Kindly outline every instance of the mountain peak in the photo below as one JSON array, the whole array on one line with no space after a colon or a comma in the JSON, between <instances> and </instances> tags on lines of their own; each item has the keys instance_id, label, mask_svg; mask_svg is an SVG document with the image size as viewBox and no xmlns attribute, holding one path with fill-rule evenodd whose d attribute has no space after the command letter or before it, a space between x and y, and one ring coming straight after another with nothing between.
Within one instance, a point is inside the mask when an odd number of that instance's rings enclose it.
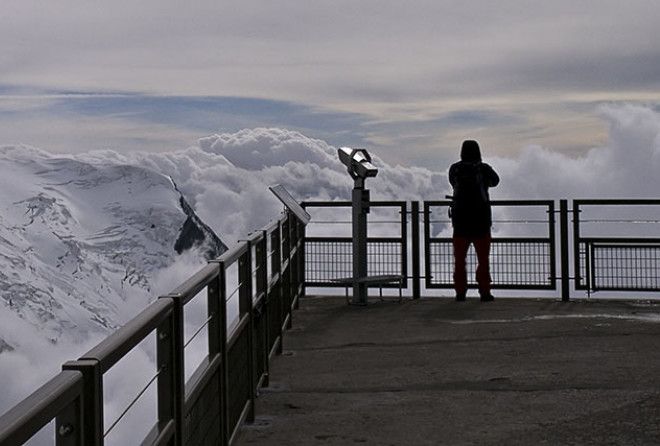
<instances>
[{"instance_id":1,"label":"mountain peak","mask_svg":"<svg viewBox=\"0 0 660 446\"><path fill-rule=\"evenodd\" d=\"M58 339L63 336L84 337L86 332L115 329L155 297L154 276L160 271L173 265L181 253L195 248L206 257L214 257L227 250L223 242L196 214L185 198L168 177L150 169L131 165L85 161L71 157L59 157L31 148L3 147L0 151L0 184L5 193L0 196L0 299L2 312L11 312L32 325L47 339ZM21 341L0 327L0 352L19 345Z\"/></svg>"}]
</instances>

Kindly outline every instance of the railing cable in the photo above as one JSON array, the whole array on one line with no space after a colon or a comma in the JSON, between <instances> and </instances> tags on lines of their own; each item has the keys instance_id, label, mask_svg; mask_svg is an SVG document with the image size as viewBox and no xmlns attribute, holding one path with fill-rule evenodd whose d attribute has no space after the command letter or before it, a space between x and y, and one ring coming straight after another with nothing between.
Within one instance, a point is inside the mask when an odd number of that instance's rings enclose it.
<instances>
[{"instance_id":1,"label":"railing cable","mask_svg":"<svg viewBox=\"0 0 660 446\"><path fill-rule=\"evenodd\" d=\"M352 221L344 220L315 220L310 222L310 224L352 224ZM370 220L368 224L374 224L378 223L383 224L400 224L402 220Z\"/></svg>"},{"instance_id":2,"label":"railing cable","mask_svg":"<svg viewBox=\"0 0 660 446\"><path fill-rule=\"evenodd\" d=\"M531 219L527 220L515 219L496 219L491 222L495 223L513 224L515 223L534 224L548 224L548 220L541 220ZM451 220L429 220L428 223L451 223Z\"/></svg>"},{"instance_id":3,"label":"railing cable","mask_svg":"<svg viewBox=\"0 0 660 446\"><path fill-rule=\"evenodd\" d=\"M240 289L243 284L243 282L239 283L232 293L230 295L229 294L225 300L227 301L231 300L231 299Z\"/></svg>"},{"instance_id":4,"label":"railing cable","mask_svg":"<svg viewBox=\"0 0 660 446\"><path fill-rule=\"evenodd\" d=\"M206 320L195 332L184 344L184 350L195 338L209 323L213 318L215 314L211 314Z\"/></svg>"},{"instance_id":5,"label":"railing cable","mask_svg":"<svg viewBox=\"0 0 660 446\"><path fill-rule=\"evenodd\" d=\"M160 368L157 372L137 395L124 410L121 414L104 433L103 435L104 439L116 426L121 420L135 404L162 372L163 368Z\"/></svg>"},{"instance_id":6,"label":"railing cable","mask_svg":"<svg viewBox=\"0 0 660 446\"><path fill-rule=\"evenodd\" d=\"M628 219L579 219L580 223L621 223L644 224L656 224L660 223L660 220L654 219L636 219L632 220Z\"/></svg>"}]
</instances>

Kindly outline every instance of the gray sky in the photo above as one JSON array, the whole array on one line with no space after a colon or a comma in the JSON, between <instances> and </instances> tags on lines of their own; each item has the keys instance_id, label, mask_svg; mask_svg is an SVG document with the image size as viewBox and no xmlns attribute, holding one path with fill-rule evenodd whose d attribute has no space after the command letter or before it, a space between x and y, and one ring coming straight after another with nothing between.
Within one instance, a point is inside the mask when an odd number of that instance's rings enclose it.
<instances>
[{"instance_id":1,"label":"gray sky","mask_svg":"<svg viewBox=\"0 0 660 446\"><path fill-rule=\"evenodd\" d=\"M441 166L454 157L462 138L478 138L488 153L512 156L526 145L539 144L553 150L576 155L605 141L605 127L596 110L601 103L634 102L654 106L660 102L660 45L655 37L660 8L658 0L448 1L212 1L180 2L156 0L97 2L67 0L54 2L2 0L0 16L0 144L25 143L56 151L78 151L98 148L164 150L185 147L208 133L260 126L288 127L332 143L370 146L392 162Z\"/></svg>"}]
</instances>

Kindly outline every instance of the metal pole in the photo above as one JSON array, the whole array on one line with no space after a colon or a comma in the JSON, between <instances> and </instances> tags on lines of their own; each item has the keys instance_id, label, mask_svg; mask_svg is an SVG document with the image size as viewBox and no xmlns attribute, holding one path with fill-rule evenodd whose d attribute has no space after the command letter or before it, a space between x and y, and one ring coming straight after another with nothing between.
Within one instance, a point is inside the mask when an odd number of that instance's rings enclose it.
<instances>
[{"instance_id":1,"label":"metal pole","mask_svg":"<svg viewBox=\"0 0 660 446\"><path fill-rule=\"evenodd\" d=\"M573 264L575 280L575 286L576 290L583 286L582 281L581 273L583 265L581 265L580 252L580 242L581 238L580 233L580 214L579 201L575 200L572 200L573 224ZM588 251L585 245L585 258ZM588 269L585 269L585 272L588 276Z\"/></svg>"},{"instance_id":2,"label":"metal pole","mask_svg":"<svg viewBox=\"0 0 660 446\"><path fill-rule=\"evenodd\" d=\"M269 317L270 311L267 292L268 284L268 277L267 264L268 262L267 251L268 234L266 230L262 231L262 238L258 243L256 247L257 266L258 270L257 275L257 296L262 295L262 310L260 318L260 323L263 328L262 335L258 340L260 348L259 353L263 359L264 371L263 369L264 376L263 387L269 387L269 343L268 339L269 329Z\"/></svg>"},{"instance_id":3,"label":"metal pole","mask_svg":"<svg viewBox=\"0 0 660 446\"><path fill-rule=\"evenodd\" d=\"M568 202L565 198L560 201L560 250L561 272L561 293L562 301L566 302L570 300L570 288L569 265L568 242Z\"/></svg>"},{"instance_id":4,"label":"metal pole","mask_svg":"<svg viewBox=\"0 0 660 446\"><path fill-rule=\"evenodd\" d=\"M282 307L282 270L281 266L282 262L281 255L281 224L278 220L277 226L271 234L271 248L273 253L271 257L271 266L272 276L277 276L276 283L271 290L271 296L269 296L270 307L270 311L276 311L277 317L275 319L277 326L276 328L277 332L276 336L279 340L275 354L281 354L283 350L283 342L282 325L284 317Z\"/></svg>"},{"instance_id":5,"label":"metal pole","mask_svg":"<svg viewBox=\"0 0 660 446\"><path fill-rule=\"evenodd\" d=\"M82 395L79 395L76 399L67 405L56 417L56 438L55 442L56 446L84 446L83 417L83 406Z\"/></svg>"},{"instance_id":6,"label":"metal pole","mask_svg":"<svg viewBox=\"0 0 660 446\"><path fill-rule=\"evenodd\" d=\"M251 244L252 243L248 242L248 250L239 258L239 318L242 319L245 315L248 317L247 334L248 337L247 366L245 371L248 375L247 382L249 383L248 396L250 401L250 405L246 420L249 424L255 421L255 400L256 396L255 387L255 363L254 316L252 296Z\"/></svg>"},{"instance_id":7,"label":"metal pole","mask_svg":"<svg viewBox=\"0 0 660 446\"><path fill-rule=\"evenodd\" d=\"M305 248L306 226L301 222L299 223L300 227L300 250L299 275L301 286L301 293L300 297L303 298L306 296L306 288L305 283L306 279L305 274Z\"/></svg>"},{"instance_id":8,"label":"metal pole","mask_svg":"<svg viewBox=\"0 0 660 446\"><path fill-rule=\"evenodd\" d=\"M226 266L225 262L219 262L219 275L218 279L219 285L219 291L218 295L219 303L219 339L221 360L220 369L218 372L220 396L220 412L219 416L221 425L221 437L219 441L220 446L228 446L230 434L229 417L229 393L228 374L229 370L228 361L227 332L227 296L226 273Z\"/></svg>"},{"instance_id":9,"label":"metal pole","mask_svg":"<svg viewBox=\"0 0 660 446\"><path fill-rule=\"evenodd\" d=\"M367 214L369 211L369 190L364 189L364 179L356 179L354 188L352 194L352 224L353 246L353 304L362 305L367 305L367 284L359 279L367 278Z\"/></svg>"},{"instance_id":10,"label":"metal pole","mask_svg":"<svg viewBox=\"0 0 660 446\"><path fill-rule=\"evenodd\" d=\"M83 415L83 428L84 444L91 446L103 446L104 442L103 431L103 375L99 361L95 359L85 359L84 358L74 361L69 361L63 364L62 370L76 370L82 373L83 377L82 411Z\"/></svg>"},{"instance_id":11,"label":"metal pole","mask_svg":"<svg viewBox=\"0 0 660 446\"><path fill-rule=\"evenodd\" d=\"M420 244L419 221L419 201L412 201L411 206L412 241L412 286L413 298L417 299L421 297L420 258Z\"/></svg>"},{"instance_id":12,"label":"metal pole","mask_svg":"<svg viewBox=\"0 0 660 446\"><path fill-rule=\"evenodd\" d=\"M287 210L286 214L287 214L285 221L282 227L282 231L286 234L285 238L283 234L283 240L286 239L283 248L283 254L285 258L282 260L287 264L282 268L283 280L283 293L282 297L283 301L283 314L286 319L286 329L292 329L292 305L293 301L292 270L293 267L291 251L293 246L292 243L292 231L291 227L293 218L292 213Z\"/></svg>"},{"instance_id":13,"label":"metal pole","mask_svg":"<svg viewBox=\"0 0 660 446\"><path fill-rule=\"evenodd\" d=\"M157 411L159 424L164 424L172 420L175 427L174 438L170 444L178 445L182 444L182 419L179 415L179 389L180 385L178 382L180 374L178 370L181 365L177 364L181 361L178 348L182 348L179 334L181 330L177 326L181 317L182 308L176 308L180 305L176 298L161 295L158 299L169 299L173 302L172 311L165 321L157 329L156 363L160 371L157 380Z\"/></svg>"}]
</instances>

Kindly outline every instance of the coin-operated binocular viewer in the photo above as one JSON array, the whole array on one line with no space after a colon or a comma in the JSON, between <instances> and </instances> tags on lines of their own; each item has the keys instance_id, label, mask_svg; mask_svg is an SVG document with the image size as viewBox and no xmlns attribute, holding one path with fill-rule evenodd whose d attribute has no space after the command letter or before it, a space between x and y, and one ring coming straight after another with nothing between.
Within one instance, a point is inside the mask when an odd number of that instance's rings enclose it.
<instances>
[{"instance_id":1,"label":"coin-operated binocular viewer","mask_svg":"<svg viewBox=\"0 0 660 446\"><path fill-rule=\"evenodd\" d=\"M346 147L338 148L338 156L342 163L347 166L348 173L354 179L354 187L352 193L352 220L353 276L351 280L353 289L352 304L366 305L368 285L367 278L367 216L370 206L370 199L369 190L365 189L365 182L366 178L377 176L378 170L371 162L371 157L365 149L354 149Z\"/></svg>"}]
</instances>

